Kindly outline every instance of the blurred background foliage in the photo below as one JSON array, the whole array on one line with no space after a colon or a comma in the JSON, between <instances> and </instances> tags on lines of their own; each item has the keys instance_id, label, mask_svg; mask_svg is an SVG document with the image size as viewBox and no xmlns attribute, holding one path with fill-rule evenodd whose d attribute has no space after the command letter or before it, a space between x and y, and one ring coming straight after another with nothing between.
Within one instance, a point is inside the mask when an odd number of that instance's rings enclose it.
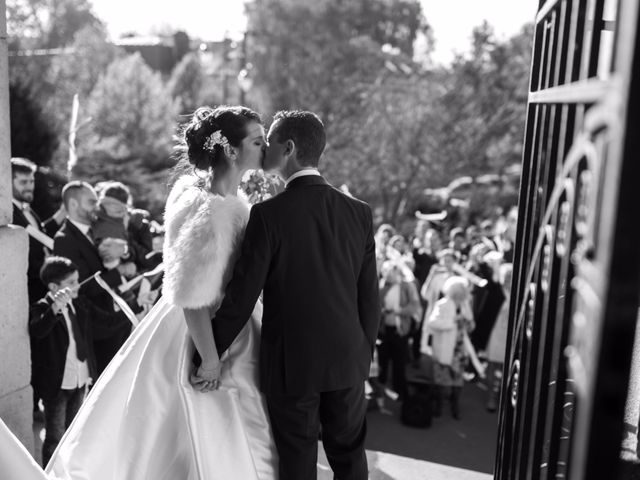
<instances>
[{"instance_id":1,"label":"blurred background foliage","mask_svg":"<svg viewBox=\"0 0 640 480\"><path fill-rule=\"evenodd\" d=\"M331 183L372 204L378 221L398 223L413 217L415 210L463 209L465 217L485 216L516 201L517 165L521 160L533 27L527 26L513 38L498 39L489 23L478 25L470 35L470 52L457 56L450 65L434 65L430 53L436 40L418 0L254 0L246 4L248 23L243 42L223 42L219 63L210 61L216 50L184 32L172 32L172 69L158 69L141 54L109 40L104 23L94 15L88 0L7 0L7 18L10 41L10 65L12 156L26 156L53 173L47 180L52 191L65 181L71 104L75 93L81 101L76 143L79 160L71 175L94 182L113 178L131 185L136 205L148 209L160 221L173 163L176 128L200 104L243 103L260 111L266 124L278 109L308 109L318 113L328 129L328 144L321 169ZM457 207L450 202L454 192L442 189L461 176L471 176ZM238 71L244 72L244 86L236 78ZM489 174L493 180L489 189L483 180ZM41 209L54 208L47 201Z\"/></svg>"}]
</instances>

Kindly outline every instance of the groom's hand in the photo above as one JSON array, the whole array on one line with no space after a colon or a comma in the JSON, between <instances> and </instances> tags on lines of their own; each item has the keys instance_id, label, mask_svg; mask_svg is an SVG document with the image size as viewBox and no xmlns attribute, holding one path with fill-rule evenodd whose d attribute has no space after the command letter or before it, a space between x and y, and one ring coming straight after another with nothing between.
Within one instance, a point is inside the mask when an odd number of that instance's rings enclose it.
<instances>
[{"instance_id":1,"label":"groom's hand","mask_svg":"<svg viewBox=\"0 0 640 480\"><path fill-rule=\"evenodd\" d=\"M220 377L221 363L219 362L212 366L199 366L190 376L190 382L195 389L201 392L207 392L218 389L220 385Z\"/></svg>"}]
</instances>

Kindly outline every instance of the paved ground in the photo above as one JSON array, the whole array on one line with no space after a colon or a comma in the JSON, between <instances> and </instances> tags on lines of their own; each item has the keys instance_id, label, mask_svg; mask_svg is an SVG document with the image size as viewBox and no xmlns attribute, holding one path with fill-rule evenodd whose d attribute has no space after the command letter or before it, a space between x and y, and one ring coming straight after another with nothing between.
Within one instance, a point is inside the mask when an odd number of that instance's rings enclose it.
<instances>
[{"instance_id":1,"label":"paved ground","mask_svg":"<svg viewBox=\"0 0 640 480\"><path fill-rule=\"evenodd\" d=\"M498 414L487 412L485 408L486 392L479 384L469 383L464 387L461 399L461 420L455 420L450 416L448 408L444 408L443 416L433 420L432 426L427 429L414 428L405 426L399 420L399 405L390 403L395 415L384 415L373 411L368 414L368 431L367 450L382 452L448 466L489 474L493 473L497 435Z\"/></svg>"},{"instance_id":2,"label":"paved ground","mask_svg":"<svg viewBox=\"0 0 640 480\"><path fill-rule=\"evenodd\" d=\"M370 470L369 480L493 480L493 475L480 473L444 465L407 458L380 452L366 451ZM318 464L318 480L333 480L333 475L324 456L321 452Z\"/></svg>"}]
</instances>

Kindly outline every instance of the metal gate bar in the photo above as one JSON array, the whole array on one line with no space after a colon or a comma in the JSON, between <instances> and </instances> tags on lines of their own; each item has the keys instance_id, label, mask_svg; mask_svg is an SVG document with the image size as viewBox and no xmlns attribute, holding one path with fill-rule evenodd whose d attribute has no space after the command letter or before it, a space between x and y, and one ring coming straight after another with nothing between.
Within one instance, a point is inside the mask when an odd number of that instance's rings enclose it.
<instances>
[{"instance_id":1,"label":"metal gate bar","mask_svg":"<svg viewBox=\"0 0 640 480\"><path fill-rule=\"evenodd\" d=\"M623 426L622 420L640 286L640 225L637 211L640 207L640 163L633 157L640 152L639 93L640 85L634 68L639 69L638 8L636 0L570 0L541 0L536 22L521 183L509 330L496 461L496 479L613 478ZM617 29L614 42L604 40L603 31ZM603 17L614 6L617 19Z\"/></svg>"}]
</instances>

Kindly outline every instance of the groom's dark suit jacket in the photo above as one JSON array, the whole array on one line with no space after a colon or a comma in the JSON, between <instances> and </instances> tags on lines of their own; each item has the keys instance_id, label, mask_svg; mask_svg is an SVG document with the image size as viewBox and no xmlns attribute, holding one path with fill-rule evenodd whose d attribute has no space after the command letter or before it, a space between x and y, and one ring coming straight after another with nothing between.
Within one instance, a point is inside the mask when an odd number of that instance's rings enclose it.
<instances>
[{"instance_id":1,"label":"groom's dark suit jacket","mask_svg":"<svg viewBox=\"0 0 640 480\"><path fill-rule=\"evenodd\" d=\"M247 321L262 289L264 306L260 354L260 387L267 395L302 395L308 393L339 390L361 384L368 376L380 316L371 208L365 203L347 196L331 186L321 176L304 176L293 180L281 194L252 207L238 261L221 306L212 321L217 348L220 354L227 349Z\"/></svg>"}]
</instances>

